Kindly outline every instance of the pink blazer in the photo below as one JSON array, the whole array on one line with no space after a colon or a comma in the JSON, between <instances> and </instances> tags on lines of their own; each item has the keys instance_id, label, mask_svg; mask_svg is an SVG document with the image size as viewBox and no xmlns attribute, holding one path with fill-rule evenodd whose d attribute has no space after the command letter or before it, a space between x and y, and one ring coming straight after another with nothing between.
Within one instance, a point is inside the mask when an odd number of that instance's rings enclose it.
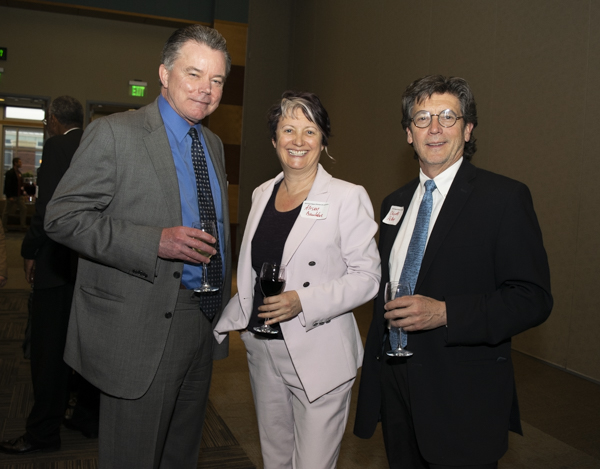
<instances>
[{"instance_id":1,"label":"pink blazer","mask_svg":"<svg viewBox=\"0 0 600 469\"><path fill-rule=\"evenodd\" d=\"M352 309L369 301L377 294L381 275L380 260L374 237L378 227L373 218L372 204L364 188L332 177L319 164L318 173L306 201L328 203L328 217L319 219L298 217L285 244L282 261L287 267L286 291L296 290L300 298L303 310L298 316L281 324L284 338L297 373L311 402L342 384L354 378L363 358L363 346ZM253 288L257 274L251 267L251 242L275 184L283 178L283 172L256 188L242 243L237 272L238 293L230 300L214 330L215 336L220 343L229 331L245 329L248 325L253 303Z\"/></svg>"}]
</instances>

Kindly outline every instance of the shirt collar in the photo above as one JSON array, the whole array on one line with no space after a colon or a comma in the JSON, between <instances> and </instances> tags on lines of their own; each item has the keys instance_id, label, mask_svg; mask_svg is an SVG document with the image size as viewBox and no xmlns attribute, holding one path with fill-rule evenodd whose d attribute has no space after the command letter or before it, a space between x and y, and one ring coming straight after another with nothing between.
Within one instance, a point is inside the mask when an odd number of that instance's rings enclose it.
<instances>
[{"instance_id":1,"label":"shirt collar","mask_svg":"<svg viewBox=\"0 0 600 469\"><path fill-rule=\"evenodd\" d=\"M176 138L180 144L187 136L191 127L188 122L184 119L173 109L168 101L161 95L159 95L158 102L159 110L161 114L165 127L167 127ZM200 122L194 126L197 129L199 136L201 135L202 127Z\"/></svg>"},{"instance_id":2,"label":"shirt collar","mask_svg":"<svg viewBox=\"0 0 600 469\"><path fill-rule=\"evenodd\" d=\"M445 199L449 191L455 177L463 161L463 157L462 157L454 163L454 164L438 175L433 179L436 185L437 189L443 197ZM425 175L421 169L419 175L420 181L420 186L424 187L426 181L431 179Z\"/></svg>"}]
</instances>

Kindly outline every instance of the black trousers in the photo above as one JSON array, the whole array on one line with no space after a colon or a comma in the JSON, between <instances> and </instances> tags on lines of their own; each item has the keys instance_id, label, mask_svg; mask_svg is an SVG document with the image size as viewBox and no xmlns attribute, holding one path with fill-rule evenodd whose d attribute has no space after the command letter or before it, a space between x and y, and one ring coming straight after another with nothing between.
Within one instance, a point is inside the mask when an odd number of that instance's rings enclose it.
<instances>
[{"instance_id":1,"label":"black trousers","mask_svg":"<svg viewBox=\"0 0 600 469\"><path fill-rule=\"evenodd\" d=\"M63 358L74 285L69 284L57 287L44 289L34 289L33 296L31 322L31 373L34 396L34 405L27 419L26 432L33 441L42 444L60 444L60 429L69 400L72 371ZM73 416L83 426L85 421L97 427L99 408L99 391L80 377L78 400Z\"/></svg>"},{"instance_id":2,"label":"black trousers","mask_svg":"<svg viewBox=\"0 0 600 469\"><path fill-rule=\"evenodd\" d=\"M499 466L497 462L482 465L454 466L430 464L421 455L415 433L409 395L406 358L390 358L385 360L382 366L381 384L382 388L382 428L387 457L390 469L495 469Z\"/></svg>"}]
</instances>

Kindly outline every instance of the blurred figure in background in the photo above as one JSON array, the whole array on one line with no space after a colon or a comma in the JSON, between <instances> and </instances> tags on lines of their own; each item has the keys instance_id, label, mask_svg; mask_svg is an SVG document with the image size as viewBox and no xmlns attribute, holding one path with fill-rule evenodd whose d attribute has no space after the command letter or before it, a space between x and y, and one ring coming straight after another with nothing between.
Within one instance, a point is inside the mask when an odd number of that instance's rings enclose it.
<instances>
[{"instance_id":1,"label":"blurred figure in background","mask_svg":"<svg viewBox=\"0 0 600 469\"><path fill-rule=\"evenodd\" d=\"M2 224L5 230L8 230L8 216L16 207L19 211L20 219L20 227L22 231L26 231L26 214L27 216L25 201L23 197L23 181L20 169L22 165L21 159L17 157L12 160L13 167L5 173L4 192L6 199L4 210L2 217Z\"/></svg>"},{"instance_id":2,"label":"blurred figure in background","mask_svg":"<svg viewBox=\"0 0 600 469\"><path fill-rule=\"evenodd\" d=\"M47 236L43 226L46 206L70 164L72 158L79 145L83 131L83 109L78 100L69 96L60 96L51 103L48 124L49 138L44 145L41 165L38 171L39 194L36 203L36 210L22 244L21 250L27 282L33 285L33 298L31 312L31 372L34 394L34 405L27 419L25 435L0 443L0 451L13 454L25 454L37 451L52 451L61 448L60 429L69 400L72 370L63 360L64 351L77 265L77 254L65 246L57 243ZM65 425L81 431L86 437L97 437L98 431L99 391L77 375L79 388L76 406L70 419L64 421Z\"/></svg>"}]
</instances>

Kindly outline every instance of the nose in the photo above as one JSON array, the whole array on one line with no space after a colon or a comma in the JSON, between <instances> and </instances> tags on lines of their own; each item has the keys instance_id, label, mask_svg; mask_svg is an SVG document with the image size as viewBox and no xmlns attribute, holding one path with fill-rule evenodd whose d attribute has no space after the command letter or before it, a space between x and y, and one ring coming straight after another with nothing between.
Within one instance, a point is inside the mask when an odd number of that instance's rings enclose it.
<instances>
[{"instance_id":1,"label":"nose","mask_svg":"<svg viewBox=\"0 0 600 469\"><path fill-rule=\"evenodd\" d=\"M442 132L443 127L440 125L439 120L439 115L435 115L437 116L432 116L431 121L431 123L429 127L429 132L432 133L436 134Z\"/></svg>"},{"instance_id":2,"label":"nose","mask_svg":"<svg viewBox=\"0 0 600 469\"><path fill-rule=\"evenodd\" d=\"M212 85L211 80L207 77L199 81L198 90L200 93L209 94L210 96L212 89Z\"/></svg>"},{"instance_id":3,"label":"nose","mask_svg":"<svg viewBox=\"0 0 600 469\"><path fill-rule=\"evenodd\" d=\"M298 146L302 146L303 144L303 136L302 132L297 132L294 134L294 138L293 143Z\"/></svg>"}]
</instances>

